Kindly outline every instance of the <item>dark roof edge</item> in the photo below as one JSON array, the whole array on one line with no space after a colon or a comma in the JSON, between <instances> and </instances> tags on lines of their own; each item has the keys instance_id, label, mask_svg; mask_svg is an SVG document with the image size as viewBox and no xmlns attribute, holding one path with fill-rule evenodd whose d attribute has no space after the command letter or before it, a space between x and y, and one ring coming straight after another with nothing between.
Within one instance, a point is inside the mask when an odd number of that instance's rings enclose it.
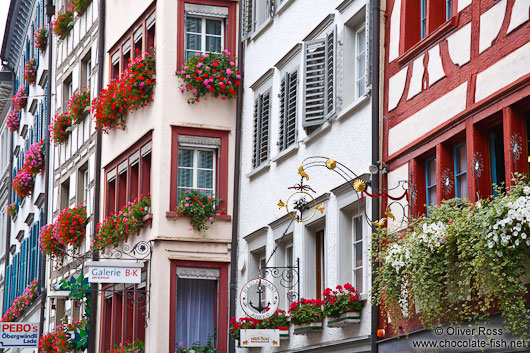
<instances>
[{"instance_id":1,"label":"dark roof edge","mask_svg":"<svg viewBox=\"0 0 530 353\"><path fill-rule=\"evenodd\" d=\"M2 47L0 55L1 60L4 61L8 61L6 57L7 43L9 37L11 32L11 26L12 28L14 22L13 21L15 18L14 13L16 12L16 8L21 5L20 4L21 0L11 0L11 1L4 31L4 37L2 43ZM11 65L12 67L12 63L10 63Z\"/></svg>"}]
</instances>

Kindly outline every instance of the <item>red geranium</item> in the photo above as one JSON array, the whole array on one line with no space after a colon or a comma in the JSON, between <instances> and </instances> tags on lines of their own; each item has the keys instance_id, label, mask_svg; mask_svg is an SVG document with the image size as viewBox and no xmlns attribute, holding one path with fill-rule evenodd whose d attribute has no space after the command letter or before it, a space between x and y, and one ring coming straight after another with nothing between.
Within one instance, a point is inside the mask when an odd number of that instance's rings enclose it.
<instances>
[{"instance_id":1,"label":"red geranium","mask_svg":"<svg viewBox=\"0 0 530 353\"><path fill-rule=\"evenodd\" d=\"M34 184L34 175L26 169L25 165L23 168L19 170L12 183L14 191L16 192L19 198L23 199L31 194L33 190Z\"/></svg>"},{"instance_id":2,"label":"red geranium","mask_svg":"<svg viewBox=\"0 0 530 353\"><path fill-rule=\"evenodd\" d=\"M69 114L72 120L77 124L81 122L87 114L89 110L90 106L90 93L84 86L83 89L73 95L70 99L68 103Z\"/></svg>"},{"instance_id":3,"label":"red geranium","mask_svg":"<svg viewBox=\"0 0 530 353\"><path fill-rule=\"evenodd\" d=\"M24 68L24 78L29 85L33 85L36 83L37 69L36 60L33 58L27 61Z\"/></svg>"},{"instance_id":4,"label":"red geranium","mask_svg":"<svg viewBox=\"0 0 530 353\"><path fill-rule=\"evenodd\" d=\"M91 2L91 0L71 0L70 5L75 12L76 12L78 16L81 16L87 9Z\"/></svg>"},{"instance_id":5,"label":"red geranium","mask_svg":"<svg viewBox=\"0 0 530 353\"><path fill-rule=\"evenodd\" d=\"M39 237L39 242L41 249L42 253L46 255L58 258L63 256L64 252L64 248L60 242L55 238L53 233L54 231L54 224L42 226Z\"/></svg>"},{"instance_id":6,"label":"red geranium","mask_svg":"<svg viewBox=\"0 0 530 353\"><path fill-rule=\"evenodd\" d=\"M87 216L86 209L83 205L79 207L64 209L59 215L55 223L53 231L53 236L60 244L66 248L66 246L71 244L75 248L80 245L85 236L85 229L87 221Z\"/></svg>"},{"instance_id":7,"label":"red geranium","mask_svg":"<svg viewBox=\"0 0 530 353\"><path fill-rule=\"evenodd\" d=\"M14 132L18 130L20 126L21 115L19 110L13 108L7 116L6 120L6 124L10 131Z\"/></svg>"},{"instance_id":8,"label":"red geranium","mask_svg":"<svg viewBox=\"0 0 530 353\"><path fill-rule=\"evenodd\" d=\"M58 145L63 143L67 141L70 132L68 128L72 125L72 118L68 113L64 113L59 115L55 115L51 123L48 128L51 134L51 138L54 142L54 145Z\"/></svg>"},{"instance_id":9,"label":"red geranium","mask_svg":"<svg viewBox=\"0 0 530 353\"><path fill-rule=\"evenodd\" d=\"M34 37L35 45L34 43L35 48L36 48L43 52L45 49L47 45L47 37L48 31L47 33L46 25L43 26L34 33Z\"/></svg>"},{"instance_id":10,"label":"red geranium","mask_svg":"<svg viewBox=\"0 0 530 353\"><path fill-rule=\"evenodd\" d=\"M54 34L62 38L69 34L72 28L73 22L73 11L67 9L64 13L60 14L55 14L55 18L52 24L52 29Z\"/></svg>"},{"instance_id":11,"label":"red geranium","mask_svg":"<svg viewBox=\"0 0 530 353\"><path fill-rule=\"evenodd\" d=\"M22 86L17 91L17 92L13 98L13 105L16 111L17 110L21 110L25 108L27 103L26 87Z\"/></svg>"},{"instance_id":12,"label":"red geranium","mask_svg":"<svg viewBox=\"0 0 530 353\"><path fill-rule=\"evenodd\" d=\"M293 302L290 306L289 312L291 317L291 322L295 324L306 324L314 322L321 322L324 316L322 309L322 301L319 299L306 299L302 298L299 302Z\"/></svg>"}]
</instances>

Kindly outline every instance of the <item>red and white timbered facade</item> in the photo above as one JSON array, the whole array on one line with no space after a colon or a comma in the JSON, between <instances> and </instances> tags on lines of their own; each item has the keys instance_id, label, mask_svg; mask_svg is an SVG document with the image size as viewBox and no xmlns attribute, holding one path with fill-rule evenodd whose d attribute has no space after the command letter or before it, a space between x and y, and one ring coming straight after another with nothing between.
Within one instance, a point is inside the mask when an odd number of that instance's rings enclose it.
<instances>
[{"instance_id":1,"label":"red and white timbered facade","mask_svg":"<svg viewBox=\"0 0 530 353\"><path fill-rule=\"evenodd\" d=\"M529 164L528 149L530 120L530 1L523 0L386 0L383 127L383 160L390 168L384 182L390 188L400 180L407 180L413 193L408 206L412 217L426 213L426 205L433 205L454 197L466 198L473 202L493 194L492 184L510 183L514 172L528 173ZM382 312L381 321L382 328L388 322Z\"/></svg>"}]
</instances>

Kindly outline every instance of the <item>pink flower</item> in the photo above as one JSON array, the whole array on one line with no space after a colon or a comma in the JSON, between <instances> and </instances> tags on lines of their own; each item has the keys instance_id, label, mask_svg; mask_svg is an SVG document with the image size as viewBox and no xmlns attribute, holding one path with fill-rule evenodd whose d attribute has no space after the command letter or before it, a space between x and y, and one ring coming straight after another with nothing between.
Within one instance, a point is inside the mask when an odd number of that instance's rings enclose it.
<instances>
[{"instance_id":1,"label":"pink flower","mask_svg":"<svg viewBox=\"0 0 530 353\"><path fill-rule=\"evenodd\" d=\"M226 71L227 75L231 75L232 74L232 70L228 68Z\"/></svg>"},{"instance_id":2,"label":"pink flower","mask_svg":"<svg viewBox=\"0 0 530 353\"><path fill-rule=\"evenodd\" d=\"M214 220L213 216L212 218L211 216L209 219L210 222L213 222Z\"/></svg>"},{"instance_id":3,"label":"pink flower","mask_svg":"<svg viewBox=\"0 0 530 353\"><path fill-rule=\"evenodd\" d=\"M216 212L216 217L220 217L221 215L222 214L218 212L217 214Z\"/></svg>"}]
</instances>

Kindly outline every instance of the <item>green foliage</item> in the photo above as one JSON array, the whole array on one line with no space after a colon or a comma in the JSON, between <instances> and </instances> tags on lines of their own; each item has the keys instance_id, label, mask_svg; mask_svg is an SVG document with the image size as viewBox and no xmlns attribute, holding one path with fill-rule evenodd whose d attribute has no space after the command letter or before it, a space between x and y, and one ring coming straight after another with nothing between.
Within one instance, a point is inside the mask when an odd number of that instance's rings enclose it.
<instances>
[{"instance_id":1,"label":"green foliage","mask_svg":"<svg viewBox=\"0 0 530 353\"><path fill-rule=\"evenodd\" d=\"M256 329L276 329L280 327L289 327L289 323L286 312L282 310L277 310L275 314L268 318L263 320L260 322L256 324Z\"/></svg>"},{"instance_id":2,"label":"green foliage","mask_svg":"<svg viewBox=\"0 0 530 353\"><path fill-rule=\"evenodd\" d=\"M208 340L207 344L203 346L198 343L194 343L190 348L182 346L182 342L180 342L179 347L176 352L177 353L215 353L219 352L219 346L215 346L214 341L215 343L215 335L211 336L208 336Z\"/></svg>"},{"instance_id":3,"label":"green foliage","mask_svg":"<svg viewBox=\"0 0 530 353\"><path fill-rule=\"evenodd\" d=\"M319 299L306 299L302 298L299 302L293 302L290 306L289 313L291 317L291 322L294 324L307 324L315 322L321 322L324 317L324 313L322 310L322 301Z\"/></svg>"},{"instance_id":4,"label":"green foliage","mask_svg":"<svg viewBox=\"0 0 530 353\"><path fill-rule=\"evenodd\" d=\"M91 314L90 285L87 278L81 273L76 279L73 275L67 282L64 278L60 283L60 287L62 290L69 291L68 298L73 299L80 302L84 302L85 306L84 316L82 320L74 324L66 326L66 330L69 334L68 340L78 349L85 349L88 347L89 329L88 323L90 319Z\"/></svg>"},{"instance_id":5,"label":"green foliage","mask_svg":"<svg viewBox=\"0 0 530 353\"><path fill-rule=\"evenodd\" d=\"M201 190L192 189L190 190L186 190L180 200L176 210L178 214L190 217L191 226L190 230L200 231L207 230L209 227L207 223L213 224L219 220L225 210L216 210L216 206L219 200L209 195L204 194Z\"/></svg>"},{"instance_id":6,"label":"green foliage","mask_svg":"<svg viewBox=\"0 0 530 353\"><path fill-rule=\"evenodd\" d=\"M328 317L338 317L342 314L348 312L361 312L363 305L359 300L358 292L350 283L346 283L344 286L338 285L335 290L328 288L325 289L323 293L323 308L324 314Z\"/></svg>"},{"instance_id":7,"label":"green foliage","mask_svg":"<svg viewBox=\"0 0 530 353\"><path fill-rule=\"evenodd\" d=\"M501 309L507 331L527 339L530 334L530 312L525 306L524 296L528 293L522 277L526 274L525 268L530 258L530 185L521 175L515 175L515 184L506 195L497 187L497 197L479 201L475 204L457 199L444 201L440 206L430 208L429 215L420 217L410 223L408 229L392 234L382 229L375 235L381 249L377 255L379 263L373 290L374 299L390 317L394 328L402 326L407 314L418 312L418 317L425 326L430 327L445 322L459 324L465 321L484 320L495 310Z\"/></svg>"}]
</instances>

